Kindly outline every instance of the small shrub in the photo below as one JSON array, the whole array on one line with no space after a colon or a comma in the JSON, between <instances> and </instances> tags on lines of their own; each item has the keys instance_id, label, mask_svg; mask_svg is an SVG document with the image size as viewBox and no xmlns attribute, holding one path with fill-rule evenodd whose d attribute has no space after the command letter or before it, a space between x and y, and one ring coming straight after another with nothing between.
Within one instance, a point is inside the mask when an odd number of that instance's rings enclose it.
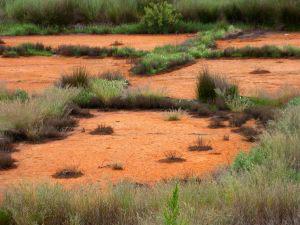
<instances>
[{"instance_id":1,"label":"small shrub","mask_svg":"<svg viewBox=\"0 0 300 225\"><path fill-rule=\"evenodd\" d=\"M195 145L190 146L189 149L191 151L209 151L213 150L212 145L211 147L210 142L206 141L202 136L199 136L196 141L195 144Z\"/></svg>"},{"instance_id":2,"label":"small shrub","mask_svg":"<svg viewBox=\"0 0 300 225\"><path fill-rule=\"evenodd\" d=\"M240 127L244 124L250 119L248 115L244 113L235 113L233 114L232 114L229 120L229 122L230 126L235 127Z\"/></svg>"},{"instance_id":3,"label":"small shrub","mask_svg":"<svg viewBox=\"0 0 300 225\"><path fill-rule=\"evenodd\" d=\"M0 170L4 170L12 168L16 165L15 164L16 161L12 158L10 153L8 153L0 152Z\"/></svg>"},{"instance_id":4,"label":"small shrub","mask_svg":"<svg viewBox=\"0 0 300 225\"><path fill-rule=\"evenodd\" d=\"M87 88L89 84L89 79L90 75L86 68L84 67L80 67L73 69L73 70L72 74L68 75L62 75L58 83L58 86L63 88L68 87Z\"/></svg>"},{"instance_id":5,"label":"small shrub","mask_svg":"<svg viewBox=\"0 0 300 225\"><path fill-rule=\"evenodd\" d=\"M182 162L186 161L183 157L181 153L177 151L166 151L164 154L165 158L161 160L160 161L160 162L167 163Z\"/></svg>"},{"instance_id":6,"label":"small shrub","mask_svg":"<svg viewBox=\"0 0 300 225\"><path fill-rule=\"evenodd\" d=\"M165 115L165 120L170 121L177 121L181 119L184 114L184 113L185 112L180 109L176 110L170 110L164 113L165 114L164 117Z\"/></svg>"},{"instance_id":7,"label":"small shrub","mask_svg":"<svg viewBox=\"0 0 300 225\"><path fill-rule=\"evenodd\" d=\"M90 132L90 134L95 135L110 135L114 133L114 131L112 127L110 126L102 125L98 125L98 126L94 131Z\"/></svg>"},{"instance_id":8,"label":"small shrub","mask_svg":"<svg viewBox=\"0 0 300 225\"><path fill-rule=\"evenodd\" d=\"M234 131L234 132L242 134L246 139L246 140L250 142L254 142L258 140L258 135L262 133L258 130L252 127L247 126L243 126L235 130Z\"/></svg>"},{"instance_id":9,"label":"small shrub","mask_svg":"<svg viewBox=\"0 0 300 225\"><path fill-rule=\"evenodd\" d=\"M270 120L274 120L276 113L276 108L272 106L254 106L245 110L245 114L246 113L251 117L255 119L259 119L265 126Z\"/></svg>"},{"instance_id":10,"label":"small shrub","mask_svg":"<svg viewBox=\"0 0 300 225\"><path fill-rule=\"evenodd\" d=\"M164 2L156 3L150 3L148 7L145 7L145 14L143 18L142 19L142 24L145 30L149 33L168 33L173 32L176 28L180 20L181 16L174 8L172 4L167 3L167 1L162 1Z\"/></svg>"},{"instance_id":11,"label":"small shrub","mask_svg":"<svg viewBox=\"0 0 300 225\"><path fill-rule=\"evenodd\" d=\"M80 170L79 170L77 166L68 166L62 169L59 169L56 173L52 175L53 178L60 179L66 179L77 178L83 176L83 172Z\"/></svg>"}]
</instances>

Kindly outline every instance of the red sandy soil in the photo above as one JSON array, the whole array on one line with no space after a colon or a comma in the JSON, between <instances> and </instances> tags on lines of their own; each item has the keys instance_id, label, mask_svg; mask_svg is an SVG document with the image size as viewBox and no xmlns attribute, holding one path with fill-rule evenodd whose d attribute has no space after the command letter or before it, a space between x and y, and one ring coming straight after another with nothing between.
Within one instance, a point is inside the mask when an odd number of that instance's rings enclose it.
<instances>
[{"instance_id":1,"label":"red sandy soil","mask_svg":"<svg viewBox=\"0 0 300 225\"><path fill-rule=\"evenodd\" d=\"M162 46L167 44L171 44L175 45L180 44L186 40L194 36L193 34L187 34L165 35L118 35L87 35L80 34L76 35L69 35L47 36L5 36L1 38L6 44L6 45L13 46L20 44L29 42L32 43L42 43L47 46L56 47L60 45L87 45L93 47L108 47L116 41L123 44L117 47L133 47L137 49L144 50L151 50L158 46Z\"/></svg>"},{"instance_id":2,"label":"red sandy soil","mask_svg":"<svg viewBox=\"0 0 300 225\"><path fill-rule=\"evenodd\" d=\"M300 89L300 61L288 59L242 59L228 60L224 59L216 60L200 60L195 64L169 73L152 76L139 76L130 74L131 65L129 61L123 60L117 60L109 58L99 59L66 58L62 57L30 57L28 58L18 58L14 59L0 58L0 81L5 82L9 88L22 88L30 91L42 89L53 84L63 73L72 71L72 68L79 66L86 66L91 73L98 73L108 71L122 71L129 79L134 86L141 85L148 85L154 88L165 89L166 93L172 97L183 98L195 98L195 85L197 76L204 67L208 67L211 71L223 74L238 83L241 89L243 94L253 94L257 92L266 92L275 93L283 87ZM266 74L250 74L257 69L263 69L271 72Z\"/></svg>"},{"instance_id":3,"label":"red sandy soil","mask_svg":"<svg viewBox=\"0 0 300 225\"><path fill-rule=\"evenodd\" d=\"M224 49L228 47L235 47L240 48L248 45L258 47L260 47L264 45L270 45L283 46L290 45L300 47L300 34L298 33L268 33L263 35L259 35L258 37L251 38L247 38L239 39L241 38L227 40L223 40L217 41L217 47L221 49Z\"/></svg>"},{"instance_id":4,"label":"red sandy soil","mask_svg":"<svg viewBox=\"0 0 300 225\"><path fill-rule=\"evenodd\" d=\"M72 134L65 139L39 144L20 144L17 152L13 153L13 157L18 161L17 168L6 171L0 171L0 188L21 181L44 181L48 180L60 182L64 184L79 184L96 183L105 184L125 180L143 183L152 183L162 179L187 176L203 175L212 171L219 167L228 165L240 150L248 150L251 145L240 136L231 132L229 128L211 129L207 128L209 119L197 118L186 115L179 121L172 122L166 121L163 112L128 111L108 112L99 112L93 111L95 117L87 119L81 119L79 125ZM84 172L84 176L76 179L60 180L51 177L55 172L67 165L76 165ZM214 150L210 152L189 152L188 147L194 144L200 134L204 139L211 142ZM98 124L104 124L112 126L116 132L112 135L104 136L92 135L88 133L94 130ZM186 161L174 163L163 163L158 161L165 158L166 151L178 151ZM125 169L121 171L116 171L109 168L98 168L105 165L117 162L122 163ZM230 141L222 140L225 133L230 135ZM85 132L81 131L84 127Z\"/></svg>"}]
</instances>

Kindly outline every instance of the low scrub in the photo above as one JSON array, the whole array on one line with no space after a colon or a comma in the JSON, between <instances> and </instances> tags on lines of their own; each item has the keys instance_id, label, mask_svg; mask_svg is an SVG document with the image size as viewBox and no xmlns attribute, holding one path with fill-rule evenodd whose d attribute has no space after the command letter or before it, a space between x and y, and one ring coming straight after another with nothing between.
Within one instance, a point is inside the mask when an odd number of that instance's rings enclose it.
<instances>
[{"instance_id":1,"label":"low scrub","mask_svg":"<svg viewBox=\"0 0 300 225\"><path fill-rule=\"evenodd\" d=\"M87 88L89 85L90 74L89 73L85 67L77 67L79 68L74 68L72 74L68 74L62 75L60 79L56 85L62 88L70 87L81 88Z\"/></svg>"},{"instance_id":2,"label":"low scrub","mask_svg":"<svg viewBox=\"0 0 300 225\"><path fill-rule=\"evenodd\" d=\"M94 130L90 132L90 134L95 135L110 135L114 133L114 131L112 127L111 126L107 126L102 124L101 125L97 125L99 126Z\"/></svg>"},{"instance_id":3,"label":"low scrub","mask_svg":"<svg viewBox=\"0 0 300 225\"><path fill-rule=\"evenodd\" d=\"M54 174L53 174L52 178L53 177L57 179L66 179L77 178L83 176L83 174L81 170L79 170L77 166L67 166L67 167L60 169Z\"/></svg>"},{"instance_id":4,"label":"low scrub","mask_svg":"<svg viewBox=\"0 0 300 225\"><path fill-rule=\"evenodd\" d=\"M3 55L3 57L10 57L29 56L50 56L53 54L52 49L51 47L44 46L43 44L39 43L34 44L30 43L24 43L14 47L6 46L0 46L0 55Z\"/></svg>"}]
</instances>

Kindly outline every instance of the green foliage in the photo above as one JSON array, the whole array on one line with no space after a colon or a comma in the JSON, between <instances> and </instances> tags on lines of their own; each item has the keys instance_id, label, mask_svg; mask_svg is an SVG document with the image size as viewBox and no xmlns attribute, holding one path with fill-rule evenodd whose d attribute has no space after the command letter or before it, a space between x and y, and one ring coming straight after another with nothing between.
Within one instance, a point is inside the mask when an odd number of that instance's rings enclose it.
<instances>
[{"instance_id":1,"label":"green foliage","mask_svg":"<svg viewBox=\"0 0 300 225\"><path fill-rule=\"evenodd\" d=\"M9 225L11 217L10 219L10 217L6 211L3 211L0 207L0 225Z\"/></svg>"},{"instance_id":2,"label":"green foliage","mask_svg":"<svg viewBox=\"0 0 300 225\"><path fill-rule=\"evenodd\" d=\"M168 201L167 206L167 208L164 213L164 224L167 225L179 225L178 218L180 212L179 203L179 189L178 185L176 185L171 197Z\"/></svg>"},{"instance_id":3,"label":"green foliage","mask_svg":"<svg viewBox=\"0 0 300 225\"><path fill-rule=\"evenodd\" d=\"M158 3L150 3L149 6L145 7L145 14L142 20L142 26L143 24L145 30L149 33L167 33L174 32L179 22L181 17L179 13L177 12L176 11L172 5L165 1Z\"/></svg>"},{"instance_id":4,"label":"green foliage","mask_svg":"<svg viewBox=\"0 0 300 225\"><path fill-rule=\"evenodd\" d=\"M300 105L300 97L295 97L294 99L290 100L288 104L291 105L297 106Z\"/></svg>"},{"instance_id":5,"label":"green foliage","mask_svg":"<svg viewBox=\"0 0 300 225\"><path fill-rule=\"evenodd\" d=\"M265 152L258 148L259 149L254 149L248 154L243 152L239 153L235 160L234 161L232 167L232 169L238 172L243 171L248 171L254 168L254 166L262 164L266 157Z\"/></svg>"}]
</instances>

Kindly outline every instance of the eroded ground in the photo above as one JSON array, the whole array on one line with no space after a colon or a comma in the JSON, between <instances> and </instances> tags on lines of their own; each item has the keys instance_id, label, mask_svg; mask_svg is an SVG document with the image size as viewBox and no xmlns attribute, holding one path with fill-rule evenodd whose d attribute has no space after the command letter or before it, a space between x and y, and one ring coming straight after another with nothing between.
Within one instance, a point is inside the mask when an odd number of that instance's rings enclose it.
<instances>
[{"instance_id":1,"label":"eroded ground","mask_svg":"<svg viewBox=\"0 0 300 225\"><path fill-rule=\"evenodd\" d=\"M96 74L108 71L120 71L124 73L134 86L143 86L148 85L160 89L164 89L169 96L179 98L195 98L195 91L196 79L199 73L203 68L207 67L213 72L220 73L233 80L239 85L243 94L251 94L262 91L266 92L275 93L283 87L300 89L300 61L291 59L237 59L231 60L227 59L213 60L199 60L193 65L188 66L175 71L159 75L151 76L141 76L130 74L131 63L127 60L118 60L109 58L101 59L88 59L76 58L54 57L27 57L13 59L0 58L0 81L6 83L9 88L22 88L29 91L40 90L52 85L62 74L69 72L75 67L84 66L92 73ZM263 74L252 74L253 70L261 69L269 71L269 73Z\"/></svg>"},{"instance_id":2,"label":"eroded ground","mask_svg":"<svg viewBox=\"0 0 300 225\"><path fill-rule=\"evenodd\" d=\"M208 129L209 119L197 118L187 115L180 121L171 122L165 121L163 112L137 111L99 112L93 111L95 118L81 119L79 125L71 135L65 139L41 144L22 144L18 146L19 151L12 155L18 162L18 167L4 172L0 172L0 182L3 186L24 180L39 181L53 179L52 175L59 169L67 165L77 165L84 172L84 176L76 179L64 180L59 180L59 182L71 184L85 183L101 183L114 182L126 179L142 183L150 183L175 176L198 175L203 175L223 165L228 165L239 151L249 149L250 144L237 134L231 132L230 128ZM188 147L194 144L200 134L214 147L212 152L189 152ZM106 136L92 135L88 133L94 130L98 124L105 124L113 127L115 134ZM165 158L165 152L176 151L187 161L174 163L164 163L158 161ZM98 168L105 165L118 162L124 165L124 171L116 171L109 168ZM223 137L229 133L230 141L224 141Z\"/></svg>"},{"instance_id":3,"label":"eroded ground","mask_svg":"<svg viewBox=\"0 0 300 225\"><path fill-rule=\"evenodd\" d=\"M162 46L167 44L171 44L175 45L180 44L186 40L194 36L195 35L189 34L167 35L155 35L155 37L152 35L118 35L120 34L112 35L91 35L77 34L79 35L74 35L42 36L39 35L35 36L9 36L1 38L6 44L6 45L13 46L20 44L29 42L32 43L42 43L47 46L56 47L60 45L85 45L93 47L110 47L115 41L122 45L117 47L132 47L141 50L151 50L158 46Z\"/></svg>"}]
</instances>

